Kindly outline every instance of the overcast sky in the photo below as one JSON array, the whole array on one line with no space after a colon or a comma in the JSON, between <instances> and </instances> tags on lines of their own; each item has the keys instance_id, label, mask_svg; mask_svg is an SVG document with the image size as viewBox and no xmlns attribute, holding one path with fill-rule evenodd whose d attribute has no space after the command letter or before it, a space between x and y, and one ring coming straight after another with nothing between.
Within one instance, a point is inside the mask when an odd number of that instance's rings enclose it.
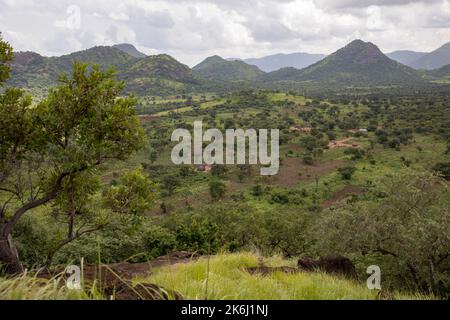
<instances>
[{"instance_id":1,"label":"overcast sky","mask_svg":"<svg viewBox=\"0 0 450 320\"><path fill-rule=\"evenodd\" d=\"M110 45L124 42L131 43L147 54L166 53L191 66L212 55L217 54L224 57L258 57L275 53L305 52L316 53L332 53L350 41L357 38L375 43L385 52L403 49L430 51L450 41L450 0L428 0L424 1L408 0L188 0L153 1L148 0L0 0L0 33L18 50L36 51L44 55L60 55L100 45Z\"/></svg>"}]
</instances>

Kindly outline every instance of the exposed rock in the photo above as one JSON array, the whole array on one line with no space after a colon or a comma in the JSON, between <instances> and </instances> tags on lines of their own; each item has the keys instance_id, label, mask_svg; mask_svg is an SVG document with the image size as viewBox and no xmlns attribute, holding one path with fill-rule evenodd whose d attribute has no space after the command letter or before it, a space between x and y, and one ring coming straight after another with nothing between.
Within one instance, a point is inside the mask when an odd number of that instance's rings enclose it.
<instances>
[{"instance_id":1,"label":"exposed rock","mask_svg":"<svg viewBox=\"0 0 450 320\"><path fill-rule=\"evenodd\" d=\"M298 265L299 269L307 271L322 271L331 274L335 274L344 276L350 278L357 278L356 268L355 267L351 260L342 256L337 255L331 256L323 257L318 260L308 259L309 258L299 260Z\"/></svg>"}]
</instances>

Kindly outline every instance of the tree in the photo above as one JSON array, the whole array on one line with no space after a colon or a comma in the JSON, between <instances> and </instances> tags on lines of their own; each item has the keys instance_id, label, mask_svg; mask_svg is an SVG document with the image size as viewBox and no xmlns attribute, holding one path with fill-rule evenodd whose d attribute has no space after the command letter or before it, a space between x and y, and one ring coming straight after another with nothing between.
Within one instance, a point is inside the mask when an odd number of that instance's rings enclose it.
<instances>
[{"instance_id":1,"label":"tree","mask_svg":"<svg viewBox=\"0 0 450 320\"><path fill-rule=\"evenodd\" d=\"M225 183L220 180L216 179L213 179L209 184L209 186L210 194L213 199L213 200L217 200L221 198L225 195L226 191L226 187Z\"/></svg>"},{"instance_id":2,"label":"tree","mask_svg":"<svg viewBox=\"0 0 450 320\"><path fill-rule=\"evenodd\" d=\"M103 71L95 65L88 69L86 64L74 63L72 77L62 76L58 87L50 90L48 97L36 106L31 107L31 99L18 89L7 89L0 97L0 169L0 261L5 265L5 272L12 274L20 273L23 269L11 235L14 228L22 217L36 208L52 202L67 189L68 181L74 181L84 174L97 174L96 168L110 160L124 160L132 153L142 148L144 141L144 134L134 110L136 99L127 97L119 97L125 83L115 81L115 74L113 70ZM7 79L9 72L5 63L11 60L11 48L0 40L0 65L1 81Z\"/></svg>"},{"instance_id":3,"label":"tree","mask_svg":"<svg viewBox=\"0 0 450 320\"><path fill-rule=\"evenodd\" d=\"M226 174L228 171L227 167L224 165L213 164L211 167L211 175L216 177L223 178Z\"/></svg>"},{"instance_id":4,"label":"tree","mask_svg":"<svg viewBox=\"0 0 450 320\"><path fill-rule=\"evenodd\" d=\"M105 204L115 212L125 214L137 215L142 214L151 209L155 202L156 186L145 174L141 168L139 168L134 170L125 172L119 179L117 183L109 188L104 194Z\"/></svg>"},{"instance_id":5,"label":"tree","mask_svg":"<svg viewBox=\"0 0 450 320\"><path fill-rule=\"evenodd\" d=\"M47 253L47 257L46 266L50 265L55 254L64 247L70 243L86 235L100 230L104 228L108 225L108 220L103 211L96 208L92 205L92 198L100 188L100 180L91 172L87 171L76 175L72 175L63 181L60 192L53 202L52 218L66 226L66 233L64 237L56 236Z\"/></svg>"},{"instance_id":6,"label":"tree","mask_svg":"<svg viewBox=\"0 0 450 320\"><path fill-rule=\"evenodd\" d=\"M181 183L181 180L178 174L170 174L163 177L161 183L162 188L164 191L165 195L169 196L173 195L177 187L179 187Z\"/></svg>"},{"instance_id":7,"label":"tree","mask_svg":"<svg viewBox=\"0 0 450 320\"><path fill-rule=\"evenodd\" d=\"M450 181L450 163L437 163L433 168L434 171L440 176L448 181Z\"/></svg>"},{"instance_id":8,"label":"tree","mask_svg":"<svg viewBox=\"0 0 450 320\"><path fill-rule=\"evenodd\" d=\"M185 251L188 250L197 252L201 254L213 254L217 252L218 248L217 235L219 228L216 224L210 222L206 219L195 219L188 224L183 224L177 228L176 233L177 250L181 250Z\"/></svg>"},{"instance_id":9,"label":"tree","mask_svg":"<svg viewBox=\"0 0 450 320\"><path fill-rule=\"evenodd\" d=\"M354 174L357 170L355 167L346 167L342 168L339 168L338 171L341 176L342 179L345 180L351 180Z\"/></svg>"},{"instance_id":10,"label":"tree","mask_svg":"<svg viewBox=\"0 0 450 320\"><path fill-rule=\"evenodd\" d=\"M0 32L0 84L1 84L9 78L10 72L10 68L7 64L7 63L12 61L14 57L12 47L7 43L3 41L2 42L2 37Z\"/></svg>"},{"instance_id":11,"label":"tree","mask_svg":"<svg viewBox=\"0 0 450 320\"><path fill-rule=\"evenodd\" d=\"M426 292L430 292L442 296L448 295L450 287L450 277L448 273L448 268L450 264L450 243L449 239L450 229L450 190L447 183L441 179L427 174L410 173L387 180L380 191L387 196L380 205L349 204L336 210L327 211L318 222L312 233L317 235L323 251L346 254L357 255L374 259L384 257L380 262L387 264L392 259L395 263L394 271L398 273L399 283Z\"/></svg>"},{"instance_id":12,"label":"tree","mask_svg":"<svg viewBox=\"0 0 450 320\"><path fill-rule=\"evenodd\" d=\"M242 183L246 177L250 177L252 173L252 167L249 165L238 165L238 172L237 174L239 182Z\"/></svg>"}]
</instances>

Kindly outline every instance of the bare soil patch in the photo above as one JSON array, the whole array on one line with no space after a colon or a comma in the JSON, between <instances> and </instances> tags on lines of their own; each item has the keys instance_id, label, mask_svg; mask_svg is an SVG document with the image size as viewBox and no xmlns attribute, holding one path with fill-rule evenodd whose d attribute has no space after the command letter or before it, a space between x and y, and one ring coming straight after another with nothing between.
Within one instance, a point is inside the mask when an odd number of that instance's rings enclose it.
<instances>
[{"instance_id":1,"label":"bare soil patch","mask_svg":"<svg viewBox=\"0 0 450 320\"><path fill-rule=\"evenodd\" d=\"M329 150L330 149L343 148L360 148L360 146L359 145L355 143L352 144L349 142L355 138L347 138L342 140L336 141L330 141L328 145Z\"/></svg>"},{"instance_id":2,"label":"bare soil patch","mask_svg":"<svg viewBox=\"0 0 450 320\"><path fill-rule=\"evenodd\" d=\"M345 166L345 161L335 160L331 161L317 164L313 165L305 165L301 159L297 158L285 158L281 166L279 174L272 179L271 178L271 183L275 185L284 186L294 186L301 182L306 180L313 179L317 176L322 176L336 171L340 168Z\"/></svg>"},{"instance_id":3,"label":"bare soil patch","mask_svg":"<svg viewBox=\"0 0 450 320\"><path fill-rule=\"evenodd\" d=\"M362 194L365 192L363 188L355 186L346 186L345 188L335 193L332 197L325 201L322 205L324 208L328 208L354 194L357 195Z\"/></svg>"}]
</instances>

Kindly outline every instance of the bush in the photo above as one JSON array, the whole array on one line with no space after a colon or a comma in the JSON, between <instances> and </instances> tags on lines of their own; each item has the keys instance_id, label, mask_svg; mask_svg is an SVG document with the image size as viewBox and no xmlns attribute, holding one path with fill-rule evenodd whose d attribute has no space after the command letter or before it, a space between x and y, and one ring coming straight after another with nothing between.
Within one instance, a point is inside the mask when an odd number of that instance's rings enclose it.
<instances>
[{"instance_id":1,"label":"bush","mask_svg":"<svg viewBox=\"0 0 450 320\"><path fill-rule=\"evenodd\" d=\"M262 186L260 185L256 185L252 187L251 194L256 197L259 197L263 195L264 194L264 190Z\"/></svg>"},{"instance_id":2,"label":"bush","mask_svg":"<svg viewBox=\"0 0 450 320\"><path fill-rule=\"evenodd\" d=\"M273 194L272 194L270 203L284 204L288 204L290 201L288 195L282 192L277 192Z\"/></svg>"},{"instance_id":3,"label":"bush","mask_svg":"<svg viewBox=\"0 0 450 320\"><path fill-rule=\"evenodd\" d=\"M206 220L201 221L195 220L190 224L184 224L177 228L176 232L177 250L183 250L197 252L201 254L210 254L218 252L217 234L218 230L219 229L217 225Z\"/></svg>"},{"instance_id":4,"label":"bush","mask_svg":"<svg viewBox=\"0 0 450 320\"><path fill-rule=\"evenodd\" d=\"M354 161L362 159L365 154L366 153L362 150L354 148L349 148L344 151L344 154L349 155L351 156L351 160Z\"/></svg>"},{"instance_id":5,"label":"bush","mask_svg":"<svg viewBox=\"0 0 450 320\"><path fill-rule=\"evenodd\" d=\"M226 191L226 187L225 183L219 180L212 180L209 184L209 189L211 197L215 200L217 200L221 198L225 195Z\"/></svg>"},{"instance_id":6,"label":"bush","mask_svg":"<svg viewBox=\"0 0 450 320\"><path fill-rule=\"evenodd\" d=\"M339 168L338 171L341 176L342 180L351 180L354 174L357 170L355 167L345 167L343 168Z\"/></svg>"},{"instance_id":7,"label":"bush","mask_svg":"<svg viewBox=\"0 0 450 320\"><path fill-rule=\"evenodd\" d=\"M450 277L448 273L450 262L449 258L450 244L448 237L450 230L450 190L447 183L438 178L425 174L412 173L397 176L384 182L379 191L386 194L385 198L378 202L368 203L349 204L334 210L325 212L311 232L312 237L317 237L319 246L322 254L337 253L356 256L363 260L365 266L372 264L380 265L384 271L386 287L400 288L425 292L431 292L438 296L445 297L450 297Z\"/></svg>"},{"instance_id":8,"label":"bush","mask_svg":"<svg viewBox=\"0 0 450 320\"><path fill-rule=\"evenodd\" d=\"M448 181L450 181L450 163L437 163L433 168L434 171L440 176Z\"/></svg>"}]
</instances>

